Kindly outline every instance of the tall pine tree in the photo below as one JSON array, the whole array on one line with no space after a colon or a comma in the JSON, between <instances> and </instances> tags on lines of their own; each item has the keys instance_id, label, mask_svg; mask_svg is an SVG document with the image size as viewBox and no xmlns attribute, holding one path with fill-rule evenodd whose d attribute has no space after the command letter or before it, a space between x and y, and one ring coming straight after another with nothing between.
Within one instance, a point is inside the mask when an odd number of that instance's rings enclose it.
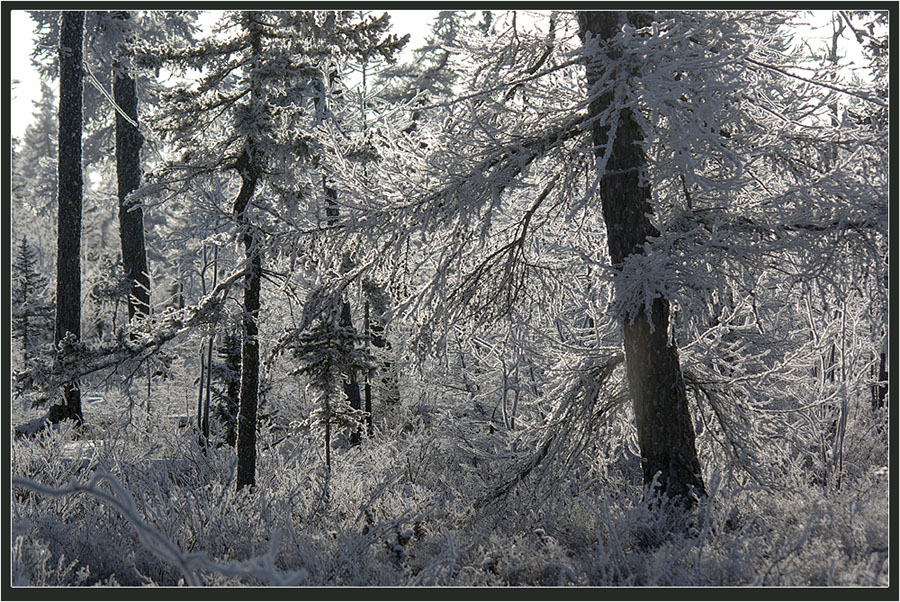
<instances>
[{"instance_id":1,"label":"tall pine tree","mask_svg":"<svg viewBox=\"0 0 900 602\"><path fill-rule=\"evenodd\" d=\"M58 155L57 274L55 340L57 345L68 337L81 338L81 236L83 179L82 168L82 103L83 81L82 53L84 18L84 12L64 11L61 17L58 52L60 81ZM65 401L66 415L79 423L83 422L79 384L73 381L65 385Z\"/></svg>"}]
</instances>

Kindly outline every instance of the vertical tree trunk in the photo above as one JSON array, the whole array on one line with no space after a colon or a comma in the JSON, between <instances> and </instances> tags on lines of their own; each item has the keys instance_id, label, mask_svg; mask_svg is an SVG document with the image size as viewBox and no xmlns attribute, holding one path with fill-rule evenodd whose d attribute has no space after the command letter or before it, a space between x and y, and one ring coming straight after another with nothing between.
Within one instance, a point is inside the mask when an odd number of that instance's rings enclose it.
<instances>
[{"instance_id":1,"label":"vertical tree trunk","mask_svg":"<svg viewBox=\"0 0 900 602\"><path fill-rule=\"evenodd\" d=\"M244 234L245 253L248 257L250 273L246 276L244 296L244 310L241 370L241 397L238 421L237 453L238 457L237 485L238 489L248 485L253 486L255 482L256 436L259 382L259 359L258 322L260 303L261 279L261 258L252 233Z\"/></svg>"},{"instance_id":2,"label":"vertical tree trunk","mask_svg":"<svg viewBox=\"0 0 900 602\"><path fill-rule=\"evenodd\" d=\"M347 373L343 374L342 382L345 395L351 408L355 410L361 410L361 396L357 370L349 369ZM337 202L337 191L328 186L323 175L323 183L326 200L326 215L329 219L329 225L335 225L339 213ZM353 324L349 300L343 299L339 325L344 329L355 332ZM358 445L361 441L361 435L360 428L356 427L350 434L350 445Z\"/></svg>"},{"instance_id":3,"label":"vertical tree trunk","mask_svg":"<svg viewBox=\"0 0 900 602\"><path fill-rule=\"evenodd\" d=\"M146 254L142 207L138 204L132 205L127 204L127 195L139 187L141 178L140 155L143 138L137 128L116 110L116 155L120 235L123 265L131 286L128 302L129 322L135 317L147 317L150 310L150 285ZM118 67L113 86L115 102L134 123L138 122L137 100L135 80L129 76L122 65L117 63ZM128 11L116 11L113 18L124 20L131 18Z\"/></svg>"},{"instance_id":4,"label":"vertical tree trunk","mask_svg":"<svg viewBox=\"0 0 900 602\"><path fill-rule=\"evenodd\" d=\"M366 373L365 377L364 394L364 402L365 420L366 434L370 439L373 435L372 397L371 382L374 370L370 369ZM370 319L370 303L367 299L364 304L364 333L368 339L370 335L371 330Z\"/></svg>"},{"instance_id":5,"label":"vertical tree trunk","mask_svg":"<svg viewBox=\"0 0 900 602\"><path fill-rule=\"evenodd\" d=\"M693 428L676 348L668 339L669 302L657 296L648 313L643 306L632 308L623 325L627 378L635 412L644 484L649 485L657 479L655 487L670 497L690 506L692 494L701 495L705 493L695 448ZM646 216L653 210L650 204L651 190L641 177L646 164L640 144L644 136L631 110L627 108L620 111L610 156L599 186L603 215L606 223L609 249L613 265L620 269L623 261L629 255L642 252L647 238L659 234ZM583 42L593 35L611 42L626 17L625 13L609 11L579 12L579 23ZM598 157L605 155L609 141L608 128L598 117L612 105L613 93L597 94L591 91L590 114L595 120L591 137ZM588 57L587 82L589 91L593 90L599 78L598 57Z\"/></svg>"},{"instance_id":6,"label":"vertical tree trunk","mask_svg":"<svg viewBox=\"0 0 900 602\"><path fill-rule=\"evenodd\" d=\"M81 317L81 269L80 264L83 178L82 171L82 105L83 83L82 56L84 13L80 11L63 11L61 17L59 47L59 69L60 79L58 151L58 223L55 340L57 344L69 333L80 339ZM79 386L76 381L65 386L66 415L79 423L83 421Z\"/></svg>"},{"instance_id":7,"label":"vertical tree trunk","mask_svg":"<svg viewBox=\"0 0 900 602\"><path fill-rule=\"evenodd\" d=\"M238 419L237 450L237 489L255 485L256 435L259 381L259 355L258 324L260 301L262 266L260 253L253 227L246 214L248 203L254 192L258 177L252 157L252 151L246 149L236 168L242 178L242 185L235 203L234 215L237 222L243 229L243 240L248 272L245 278L243 304L240 403Z\"/></svg>"},{"instance_id":8,"label":"vertical tree trunk","mask_svg":"<svg viewBox=\"0 0 900 602\"><path fill-rule=\"evenodd\" d=\"M345 395L351 408L355 410L361 410L361 395L357 372L355 369L349 369L349 373L344 375L343 384ZM343 329L354 330L352 321L351 310L349 301L345 299L343 302L340 320L340 325ZM350 441L351 445L358 445L361 441L361 426L357 424L350 434Z\"/></svg>"},{"instance_id":9,"label":"vertical tree trunk","mask_svg":"<svg viewBox=\"0 0 900 602\"><path fill-rule=\"evenodd\" d=\"M258 151L255 141L248 137L241 155L234 166L242 181L241 188L234 203L233 217L242 230L242 236L248 272L245 278L242 323L241 377L236 450L238 459L236 485L238 490L255 484L256 440L257 417L259 398L259 355L258 326L262 271L261 252L256 236L256 231L247 214L248 207L257 185L260 173ZM248 11L246 15L248 19L247 30L251 41L252 59L249 69L254 72L262 59L263 52L256 12ZM249 101L251 109L262 100L256 80L251 82Z\"/></svg>"}]
</instances>

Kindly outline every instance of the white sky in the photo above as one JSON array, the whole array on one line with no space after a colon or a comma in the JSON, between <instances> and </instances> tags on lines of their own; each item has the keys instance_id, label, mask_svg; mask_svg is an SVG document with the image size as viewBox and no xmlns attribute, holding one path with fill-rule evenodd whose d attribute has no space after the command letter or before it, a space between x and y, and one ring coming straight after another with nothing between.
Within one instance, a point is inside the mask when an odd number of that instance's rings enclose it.
<instances>
[{"instance_id":1,"label":"white sky","mask_svg":"<svg viewBox=\"0 0 900 602\"><path fill-rule=\"evenodd\" d=\"M10 93L11 110L11 132L13 136L21 136L32 118L33 102L40 97L40 82L31 65L31 55L33 40L33 22L25 11L11 11L11 78L20 82ZM394 31L401 35L409 33L411 38L405 52L409 52L420 45L430 30L431 22L438 12L429 10L392 10L391 14ZM829 22L831 11L814 11L814 15L809 19L812 29L808 38L814 49L820 50L830 37L831 29ZM858 44L849 33L844 32L846 38L842 50L848 54L847 61L860 61L860 49Z\"/></svg>"}]
</instances>

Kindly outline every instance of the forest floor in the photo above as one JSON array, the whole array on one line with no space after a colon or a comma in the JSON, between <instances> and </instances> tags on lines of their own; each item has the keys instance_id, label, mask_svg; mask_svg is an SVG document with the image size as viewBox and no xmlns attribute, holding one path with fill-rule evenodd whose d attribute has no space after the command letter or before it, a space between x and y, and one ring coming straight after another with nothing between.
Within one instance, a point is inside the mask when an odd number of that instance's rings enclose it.
<instances>
[{"instance_id":1,"label":"forest floor","mask_svg":"<svg viewBox=\"0 0 900 602\"><path fill-rule=\"evenodd\" d=\"M522 482L504 495L495 495L504 470L501 457L491 466L467 456L466 447L438 421L421 428L398 427L352 447L336 439L331 474L324 471L321 439L297 422L261 429L255 489L234 491L235 453L225 446L200 447L195 426L176 418L192 414L188 393L170 396L170 404L151 408L152 420L137 402L130 409L103 395L86 405L87 435L65 424L36 438L11 443L12 584L19 586L109 585L564 586L889 586L889 470L872 462L846 469L840 488L812 483L801 467L787 467L778 486L761 486L738 474L705 474L709 496L688 512L644 502L636 466L603 472L583 458L581 465ZM13 424L33 418L39 411L14 407Z\"/></svg>"}]
</instances>

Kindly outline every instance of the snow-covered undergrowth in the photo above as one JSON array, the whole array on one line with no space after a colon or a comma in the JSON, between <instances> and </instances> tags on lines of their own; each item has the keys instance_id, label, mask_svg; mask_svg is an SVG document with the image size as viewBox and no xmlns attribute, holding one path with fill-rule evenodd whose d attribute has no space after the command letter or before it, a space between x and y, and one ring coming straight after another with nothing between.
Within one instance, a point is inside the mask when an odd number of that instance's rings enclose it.
<instances>
[{"instance_id":1,"label":"snow-covered undergrowth","mask_svg":"<svg viewBox=\"0 0 900 602\"><path fill-rule=\"evenodd\" d=\"M584 458L580 470L559 471L553 479L528 477L504 496L492 495L505 468L502 459L487 463L472 456L442 419L398 437L378 434L355 448L336 446L333 473L326 479L319 439L300 429L261 432L256 489L235 492L235 454L225 447L200 449L196 433L173 424L140 425L84 447L81 462L59 460L82 442L67 424L34 440L16 440L11 447L11 572L13 585L393 585L578 585L883 586L888 584L889 488L886 471L862 460L845 474L840 491L822 489L799 467L789 467L779 487L740 486L739 477L706 476L711 496L685 516L679 510L643 503L639 481L628 470L595 472Z\"/></svg>"}]
</instances>

